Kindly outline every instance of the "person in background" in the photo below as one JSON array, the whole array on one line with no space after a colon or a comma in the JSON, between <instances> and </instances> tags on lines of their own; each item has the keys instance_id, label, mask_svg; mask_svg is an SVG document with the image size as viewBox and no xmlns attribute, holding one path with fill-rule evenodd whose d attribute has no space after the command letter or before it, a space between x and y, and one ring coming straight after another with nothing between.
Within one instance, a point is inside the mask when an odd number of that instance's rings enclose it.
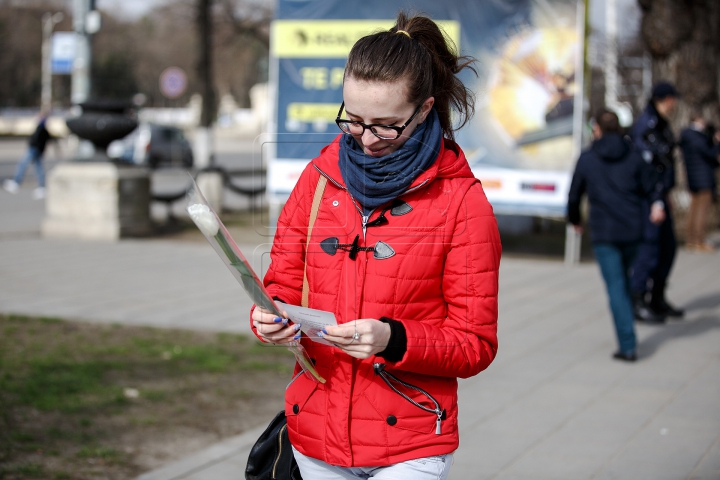
<instances>
[{"instance_id":1,"label":"person in background","mask_svg":"<svg viewBox=\"0 0 720 480\"><path fill-rule=\"evenodd\" d=\"M691 112L691 124L681 132L680 145L685 164L688 187L691 193L691 202L688 214L686 236L686 246L689 250L701 252L711 252L715 250L714 246L706 242L706 227L708 213L715 195L716 187L715 170L718 166L718 156L720 152L720 132L708 131L707 124L701 111L698 109Z\"/></svg>"},{"instance_id":2,"label":"person in background","mask_svg":"<svg viewBox=\"0 0 720 480\"><path fill-rule=\"evenodd\" d=\"M316 342L298 332L297 326L256 307L251 314L253 332L264 342L282 344L300 340L326 384L313 383L296 365L294 378L285 391L285 410L289 439L303 479L316 480L381 479L446 480L459 442L457 393L458 379L474 376L489 366L497 353L498 276L501 248L497 223L480 181L474 177L464 154L454 140L454 133L472 114L473 96L457 76L474 61L458 55L436 23L425 16L400 13L393 28L360 38L351 49L345 69L342 95L336 122L341 132L304 170L281 213L264 282L269 294L287 304L300 305L306 283L310 308L334 312L338 324L321 332L330 345ZM310 217L317 215L308 239Z\"/></svg>"},{"instance_id":3,"label":"person in background","mask_svg":"<svg viewBox=\"0 0 720 480\"><path fill-rule=\"evenodd\" d=\"M667 281L676 255L677 245L672 216L672 207L669 197L670 190L675 186L675 172L673 154L675 142L668 120L676 108L678 93L672 84L665 82L658 82L653 88L651 98L646 108L631 129L632 140L646 161L654 167L659 177L656 187L660 194L658 199L646 203L645 208L643 237L633 268L631 284L636 318L640 321L653 324L665 322L666 317L682 317L684 312L668 303L665 297ZM660 210L664 211L664 220L659 224L649 220L657 217Z\"/></svg>"},{"instance_id":4,"label":"person in background","mask_svg":"<svg viewBox=\"0 0 720 480\"><path fill-rule=\"evenodd\" d=\"M35 167L38 186L33 192L33 198L37 199L41 199L45 197L45 175L42 163L42 159L48 140L52 139L46 127L48 112L43 110L40 114L37 127L29 139L27 152L18 164L14 178L3 183L3 188L10 193L16 193L24 177L27 167L32 163Z\"/></svg>"},{"instance_id":5,"label":"person in background","mask_svg":"<svg viewBox=\"0 0 720 480\"><path fill-rule=\"evenodd\" d=\"M573 175L568 199L568 221L582 234L580 206L582 196L587 193L590 209L589 226L594 253L605 282L619 347L613 355L615 359L632 362L637 359L637 343L634 328L634 318L630 287L629 272L643 234L643 205L649 197L659 195L656 188L657 178L651 166L643 160L630 141L622 136L617 114L609 110L603 109L597 113L593 127L594 142L591 147L580 156ZM651 221L656 224L664 220L663 210L656 210Z\"/></svg>"}]
</instances>

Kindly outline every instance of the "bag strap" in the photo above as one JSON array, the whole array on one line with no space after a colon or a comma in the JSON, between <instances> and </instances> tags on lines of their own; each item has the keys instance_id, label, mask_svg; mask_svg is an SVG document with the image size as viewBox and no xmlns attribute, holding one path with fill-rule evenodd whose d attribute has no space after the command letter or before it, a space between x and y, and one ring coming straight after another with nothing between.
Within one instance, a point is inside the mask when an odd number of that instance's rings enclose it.
<instances>
[{"instance_id":1,"label":"bag strap","mask_svg":"<svg viewBox=\"0 0 720 480\"><path fill-rule=\"evenodd\" d=\"M318 181L313 199L309 220L308 230L306 244L302 292L301 303L301 307L308 307L309 295L309 288L307 276L307 254L314 222L316 220L320 204L327 182L327 178L321 174Z\"/></svg>"}]
</instances>

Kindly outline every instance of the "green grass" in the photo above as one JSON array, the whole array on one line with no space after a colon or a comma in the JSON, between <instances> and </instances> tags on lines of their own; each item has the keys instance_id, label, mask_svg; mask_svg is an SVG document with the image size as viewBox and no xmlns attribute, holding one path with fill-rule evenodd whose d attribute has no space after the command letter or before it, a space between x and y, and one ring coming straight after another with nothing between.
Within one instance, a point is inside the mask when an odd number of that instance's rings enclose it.
<instances>
[{"instance_id":1,"label":"green grass","mask_svg":"<svg viewBox=\"0 0 720 480\"><path fill-rule=\"evenodd\" d=\"M231 371L276 369L281 372L288 371L287 362L277 362L278 357L286 357L290 354L284 349L263 347L241 335L220 334L205 343L191 343L193 339L179 339L187 342L178 342L178 332L142 328L141 334L117 337L108 334L107 327L100 327L100 343L88 337L86 333L68 332L51 345L39 340L49 325L63 327L63 321L49 318L35 319L16 316L0 316L0 323L5 334L0 341L0 389L17 404L29 406L46 411L80 411L90 408L101 408L111 404L124 403L122 388L107 379L115 372L134 372L151 371L164 377L203 372L227 373ZM149 394L154 400L158 400L161 392L156 391Z\"/></svg>"},{"instance_id":2,"label":"green grass","mask_svg":"<svg viewBox=\"0 0 720 480\"><path fill-rule=\"evenodd\" d=\"M283 348L266 348L242 335L201 333L188 331L75 323L52 318L36 318L13 315L0 315L0 479L46 478L61 479L87 477L76 474L78 469L89 474L93 464L112 465L116 468L130 468L127 455L113 446L118 427L144 429L176 424L180 417L191 423L197 421L198 406L192 403L199 394L206 403L209 394L215 403L230 409L238 400L253 401L252 380L257 376L289 374L294 362L292 354ZM63 459L62 468L50 467L37 459L37 455Z\"/></svg>"}]
</instances>

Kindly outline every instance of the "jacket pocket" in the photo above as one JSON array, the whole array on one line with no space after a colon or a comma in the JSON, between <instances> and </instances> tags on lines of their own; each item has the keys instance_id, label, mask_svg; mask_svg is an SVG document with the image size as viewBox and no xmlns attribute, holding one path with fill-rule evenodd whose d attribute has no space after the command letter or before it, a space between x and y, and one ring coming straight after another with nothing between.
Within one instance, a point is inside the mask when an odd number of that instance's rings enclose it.
<instances>
[{"instance_id":1,"label":"jacket pocket","mask_svg":"<svg viewBox=\"0 0 720 480\"><path fill-rule=\"evenodd\" d=\"M286 389L285 398L285 409L286 417L291 417L296 416L300 413L317 389L319 384L307 378L302 369L291 381Z\"/></svg>"},{"instance_id":2,"label":"jacket pocket","mask_svg":"<svg viewBox=\"0 0 720 480\"><path fill-rule=\"evenodd\" d=\"M372 369L398 397L398 402L393 402L386 408L389 412L385 419L386 423L391 427L423 433L429 433L433 432L437 435L441 435L443 424L447 417L446 411L437 399L424 389L403 380L385 370L385 364L375 362Z\"/></svg>"}]
</instances>

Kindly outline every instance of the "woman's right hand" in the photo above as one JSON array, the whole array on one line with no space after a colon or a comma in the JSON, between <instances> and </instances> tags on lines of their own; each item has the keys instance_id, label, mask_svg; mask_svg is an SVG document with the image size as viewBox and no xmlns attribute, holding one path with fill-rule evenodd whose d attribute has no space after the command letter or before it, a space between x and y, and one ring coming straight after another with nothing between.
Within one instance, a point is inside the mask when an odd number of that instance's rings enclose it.
<instances>
[{"instance_id":1,"label":"woman's right hand","mask_svg":"<svg viewBox=\"0 0 720 480\"><path fill-rule=\"evenodd\" d=\"M296 341L300 339L300 324L289 324L286 312L283 312L283 319L271 313L261 307L256 307L253 312L252 316L253 324L259 337L266 342L274 344L284 344Z\"/></svg>"}]
</instances>

